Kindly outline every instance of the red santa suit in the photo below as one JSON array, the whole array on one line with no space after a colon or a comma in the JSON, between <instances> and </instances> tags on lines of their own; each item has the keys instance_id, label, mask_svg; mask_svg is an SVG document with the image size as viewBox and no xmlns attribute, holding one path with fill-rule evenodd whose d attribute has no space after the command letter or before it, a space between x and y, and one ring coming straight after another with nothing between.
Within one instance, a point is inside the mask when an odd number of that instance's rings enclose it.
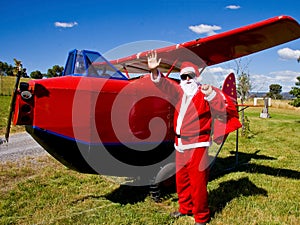
<instances>
[{"instance_id":1,"label":"red santa suit","mask_svg":"<svg viewBox=\"0 0 300 225\"><path fill-rule=\"evenodd\" d=\"M215 88L209 96L205 96L201 91L200 85L193 96L186 95L178 84L172 80L159 75L159 78L155 80L152 79L160 89L169 94L172 98L171 100L175 107L174 120L174 127L176 135L175 141L176 157L176 184L179 206L179 212L183 214L193 214L196 222L200 223L204 223L210 220L210 211L208 205L208 194L207 189L208 175L208 148L214 139L219 142L231 132L239 128L241 125L238 119L238 114L236 109L230 98L226 97L219 89ZM212 132L216 134L214 138Z\"/></svg>"}]
</instances>

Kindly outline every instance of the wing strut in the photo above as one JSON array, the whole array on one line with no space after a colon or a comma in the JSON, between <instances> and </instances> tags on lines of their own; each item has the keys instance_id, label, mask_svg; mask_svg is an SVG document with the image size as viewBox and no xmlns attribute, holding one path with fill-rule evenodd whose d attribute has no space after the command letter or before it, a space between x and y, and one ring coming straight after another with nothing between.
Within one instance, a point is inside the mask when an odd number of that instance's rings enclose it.
<instances>
[{"instance_id":1,"label":"wing strut","mask_svg":"<svg viewBox=\"0 0 300 225\"><path fill-rule=\"evenodd\" d=\"M172 71L178 61L178 59L176 59L170 68L165 76L166 77L168 77Z\"/></svg>"},{"instance_id":2,"label":"wing strut","mask_svg":"<svg viewBox=\"0 0 300 225\"><path fill-rule=\"evenodd\" d=\"M123 69L125 72L128 79L130 78L127 68L125 66L124 64Z\"/></svg>"}]
</instances>

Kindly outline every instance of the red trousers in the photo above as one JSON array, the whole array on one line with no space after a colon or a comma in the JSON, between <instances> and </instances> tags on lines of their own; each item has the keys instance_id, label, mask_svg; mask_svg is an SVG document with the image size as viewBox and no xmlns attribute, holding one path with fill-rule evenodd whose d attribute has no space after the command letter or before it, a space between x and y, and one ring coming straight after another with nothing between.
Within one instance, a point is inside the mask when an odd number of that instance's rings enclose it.
<instances>
[{"instance_id":1,"label":"red trousers","mask_svg":"<svg viewBox=\"0 0 300 225\"><path fill-rule=\"evenodd\" d=\"M196 149L186 150L182 153L177 151L176 154L176 185L178 197L179 208L179 212L186 214L194 214L195 222L202 223L208 222L210 219L210 211L208 205L208 197L207 186L209 173L208 164L208 148L194 148Z\"/></svg>"}]
</instances>

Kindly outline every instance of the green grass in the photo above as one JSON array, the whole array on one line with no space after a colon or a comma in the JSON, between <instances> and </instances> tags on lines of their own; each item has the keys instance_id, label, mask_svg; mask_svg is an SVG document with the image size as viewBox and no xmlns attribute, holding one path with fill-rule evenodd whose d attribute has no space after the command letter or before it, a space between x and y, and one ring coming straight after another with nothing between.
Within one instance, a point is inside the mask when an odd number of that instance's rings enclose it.
<instances>
[{"instance_id":1,"label":"green grass","mask_svg":"<svg viewBox=\"0 0 300 225\"><path fill-rule=\"evenodd\" d=\"M224 170L235 166L235 133L230 135L221 152L212 173L212 178L208 184L209 194L209 204L212 211L212 218L211 225L284 225L300 225L300 140L300 111L277 108L270 108L271 119L259 119L261 108L249 108L244 112L250 121L250 134L246 137L239 137L239 166L231 170ZM0 224L131 224L139 225L148 224L159 225L163 224L186 225L194 224L193 217L186 217L175 220L169 217L169 213L177 209L178 205L176 193L171 193L165 196L160 203L154 202L145 188L120 186L104 176L81 174L68 169L49 156L37 158L28 158L15 163L0 163ZM0 97L1 102L5 97ZM0 146L1 150L6 146Z\"/></svg>"},{"instance_id":2,"label":"green grass","mask_svg":"<svg viewBox=\"0 0 300 225\"><path fill-rule=\"evenodd\" d=\"M0 136L5 133L8 121L8 117L10 108L11 96L0 96ZM25 130L23 126L16 126L12 125L11 128L11 133L20 132Z\"/></svg>"},{"instance_id":3,"label":"green grass","mask_svg":"<svg viewBox=\"0 0 300 225\"><path fill-rule=\"evenodd\" d=\"M0 96L0 116L1 114L0 121L0 131L2 135L5 131L5 128L7 124L7 120L9 113L11 97L9 96Z\"/></svg>"},{"instance_id":4,"label":"green grass","mask_svg":"<svg viewBox=\"0 0 300 225\"><path fill-rule=\"evenodd\" d=\"M7 120L9 113L11 99L12 97L11 96L13 92L16 80L16 77L6 76L8 77L0 76L0 134L4 134L6 129L7 124ZM12 126L12 132L24 131L23 127L17 126ZM21 78L20 82L26 82L30 79L28 78Z\"/></svg>"},{"instance_id":5,"label":"green grass","mask_svg":"<svg viewBox=\"0 0 300 225\"><path fill-rule=\"evenodd\" d=\"M211 205L216 205L214 201L226 202L225 208L221 207L221 212L217 207L214 219L211 224L300 224L300 198L299 194L300 164L300 144L299 140L300 132L300 111L281 109L270 109L271 119L263 119L259 118L260 109L246 109L246 114L250 119L250 129L252 134L251 138L243 138L239 137L239 165L234 172L222 174L216 179L209 183ZM233 136L231 136L226 144L220 155L217 166L221 167L228 163L234 163L230 156L231 149L234 144ZM222 191L227 192L229 201L222 199L222 192L214 195L214 190L218 190L222 184L223 186Z\"/></svg>"},{"instance_id":6,"label":"green grass","mask_svg":"<svg viewBox=\"0 0 300 225\"><path fill-rule=\"evenodd\" d=\"M16 77L10 76L0 76L0 96L11 96L13 92L16 80ZM21 78L21 82L26 82L31 79L29 78Z\"/></svg>"},{"instance_id":7,"label":"green grass","mask_svg":"<svg viewBox=\"0 0 300 225\"><path fill-rule=\"evenodd\" d=\"M12 94L14 86L15 80L16 82L16 77L8 77L0 76L0 96L10 96Z\"/></svg>"}]
</instances>

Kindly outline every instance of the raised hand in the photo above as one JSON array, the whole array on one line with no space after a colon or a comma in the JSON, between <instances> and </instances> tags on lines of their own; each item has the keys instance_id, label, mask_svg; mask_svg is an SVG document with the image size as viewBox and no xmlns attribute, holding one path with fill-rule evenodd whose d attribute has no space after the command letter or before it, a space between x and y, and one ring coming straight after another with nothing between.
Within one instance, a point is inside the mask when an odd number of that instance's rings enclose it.
<instances>
[{"instance_id":1,"label":"raised hand","mask_svg":"<svg viewBox=\"0 0 300 225\"><path fill-rule=\"evenodd\" d=\"M148 67L150 71L152 71L156 69L159 65L161 61L161 57L158 61L157 56L157 52L152 50L147 54L148 63Z\"/></svg>"}]
</instances>

